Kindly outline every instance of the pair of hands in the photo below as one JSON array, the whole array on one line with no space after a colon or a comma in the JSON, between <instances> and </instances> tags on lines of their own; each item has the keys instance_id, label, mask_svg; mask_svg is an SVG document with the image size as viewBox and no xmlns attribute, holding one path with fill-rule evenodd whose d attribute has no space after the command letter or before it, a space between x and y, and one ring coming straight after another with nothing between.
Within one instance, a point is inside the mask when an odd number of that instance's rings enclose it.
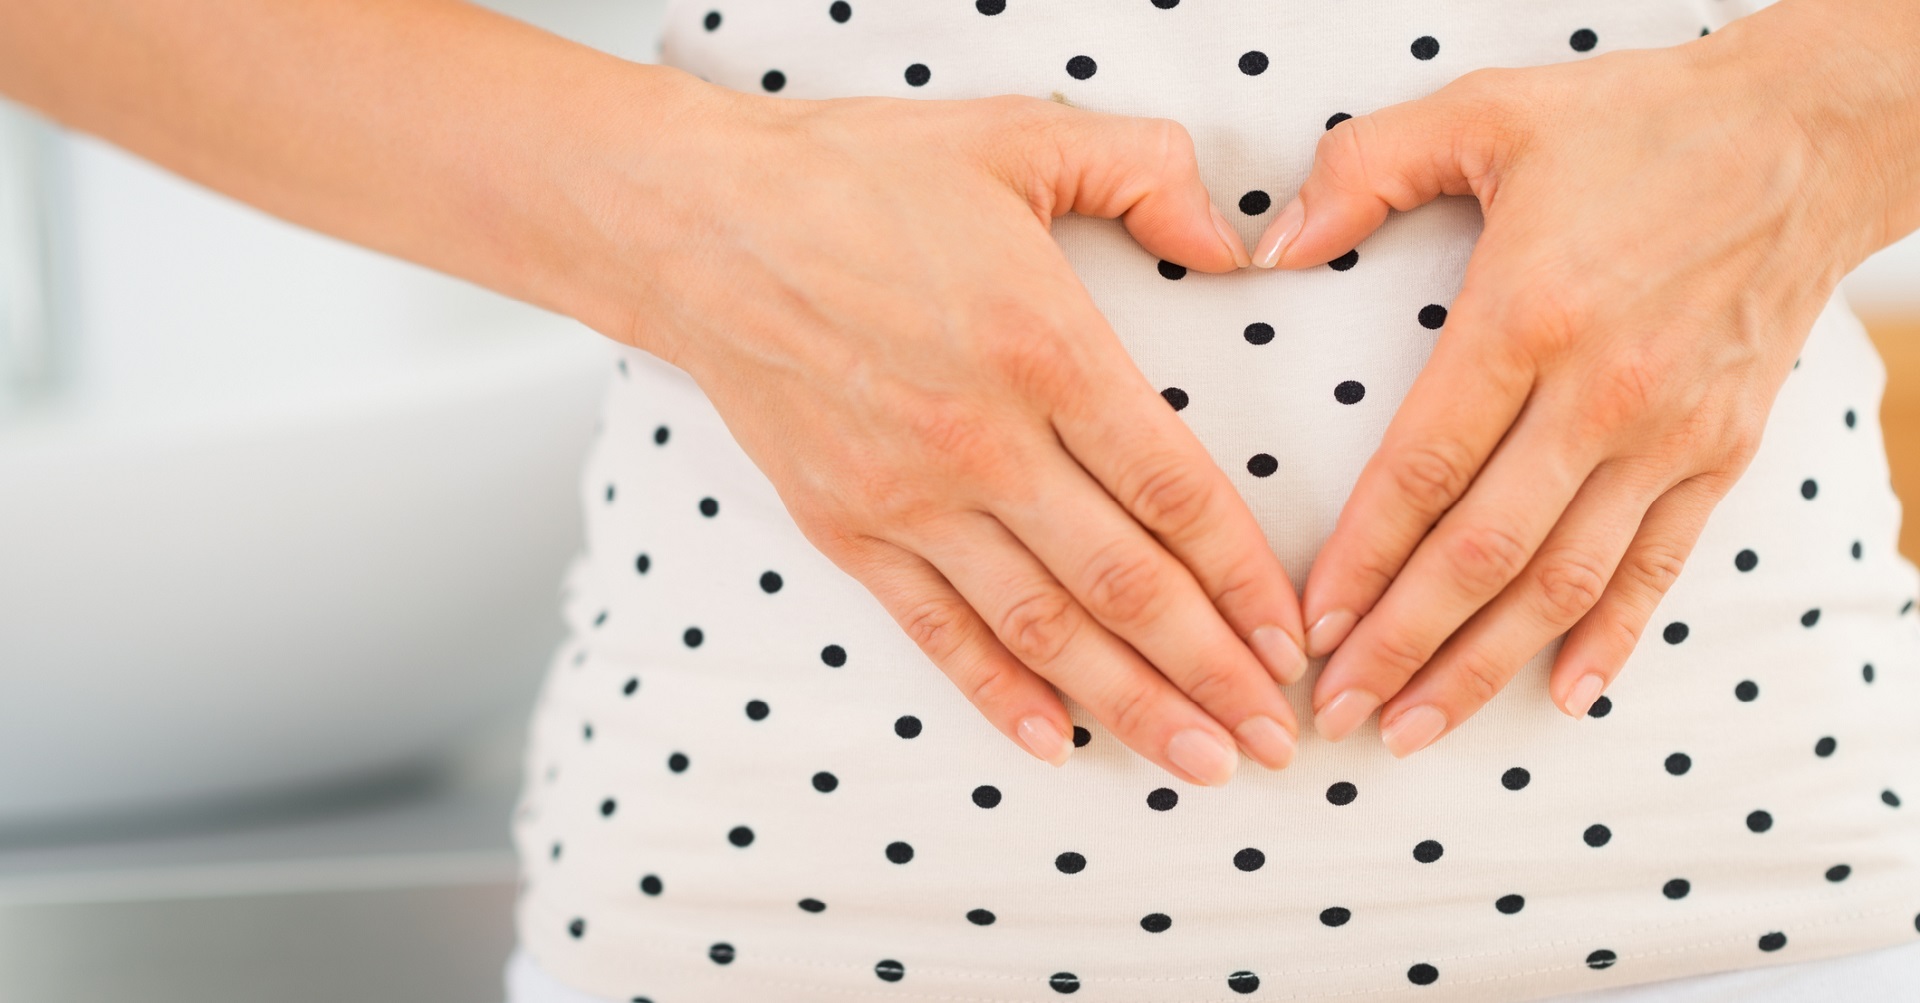
<instances>
[{"instance_id":1,"label":"pair of hands","mask_svg":"<svg viewBox=\"0 0 1920 1003\"><path fill-rule=\"evenodd\" d=\"M1177 122L1092 113L1018 95L955 102L870 97L798 102L711 88L698 90L682 139L717 152L696 158L703 198L676 199L654 225L682 240L654 280L676 294L651 303L631 339L691 373L817 549L864 585L986 718L1040 759L1060 765L1072 750L1064 691L1137 753L1195 784L1226 783L1242 751L1275 770L1292 760L1300 727L1281 689L1330 652L1312 692L1316 731L1338 741L1378 711L1385 744L1400 757L1427 746L1475 712L1554 637L1566 633L1550 686L1563 711L1581 717L1623 665L1714 507L1752 458L1772 402L1837 279L1872 248L1865 226L1835 206L1871 204L1865 182L1817 153L1810 131L1754 84L1761 71L1726 32L1671 49L1624 51L1558 66L1473 71L1428 97L1344 121L1321 137L1311 177L1250 253L1210 205L1187 133ZM1119 219L1149 253L1199 271L1320 265L1356 246L1394 210L1410 210L1445 193L1479 198L1485 229L1429 362L1390 424L1297 597L1254 517L1198 440L1139 372L1046 231L1066 212Z\"/></svg>"}]
</instances>

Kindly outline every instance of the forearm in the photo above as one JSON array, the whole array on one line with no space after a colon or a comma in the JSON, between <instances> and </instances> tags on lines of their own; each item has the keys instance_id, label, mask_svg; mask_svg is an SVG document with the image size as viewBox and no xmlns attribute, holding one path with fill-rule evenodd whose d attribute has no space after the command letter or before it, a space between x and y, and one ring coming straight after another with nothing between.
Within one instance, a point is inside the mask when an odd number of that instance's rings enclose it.
<instances>
[{"instance_id":1,"label":"forearm","mask_svg":"<svg viewBox=\"0 0 1920 1003\"><path fill-rule=\"evenodd\" d=\"M677 70L629 63L457 0L13 0L0 6L0 91L73 128L95 134L193 180L299 224L410 260L577 318L608 335L631 339L632 294L594 185L582 181L596 173L624 175L669 137L696 79Z\"/></svg>"},{"instance_id":2,"label":"forearm","mask_svg":"<svg viewBox=\"0 0 1920 1003\"><path fill-rule=\"evenodd\" d=\"M1838 237L1839 270L1849 270L1868 255L1920 228L1920 4L1909 0L1783 0L1702 41L1703 47L1737 69L1756 91L1788 114L1824 171L1824 190L1801 192L1806 201L1847 220L1850 230Z\"/></svg>"}]
</instances>

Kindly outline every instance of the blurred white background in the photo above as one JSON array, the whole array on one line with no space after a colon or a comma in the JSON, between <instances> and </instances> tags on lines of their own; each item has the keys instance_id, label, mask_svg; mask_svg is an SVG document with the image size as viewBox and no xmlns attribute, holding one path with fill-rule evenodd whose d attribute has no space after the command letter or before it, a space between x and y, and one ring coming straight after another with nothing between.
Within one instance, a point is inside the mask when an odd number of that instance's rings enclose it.
<instances>
[{"instance_id":1,"label":"blurred white background","mask_svg":"<svg viewBox=\"0 0 1920 1003\"><path fill-rule=\"evenodd\" d=\"M579 545L576 482L608 366L606 344L580 326L441 276L300 230L171 176L96 140L64 133L0 106L0 1002L408 1000L495 999L509 935L513 864L506 838L522 721L561 627L556 612L563 564ZM661 0L496 0L490 5L630 59L654 59ZM1849 298L1869 317L1920 318L1920 238L1887 250L1848 280Z\"/></svg>"}]
</instances>

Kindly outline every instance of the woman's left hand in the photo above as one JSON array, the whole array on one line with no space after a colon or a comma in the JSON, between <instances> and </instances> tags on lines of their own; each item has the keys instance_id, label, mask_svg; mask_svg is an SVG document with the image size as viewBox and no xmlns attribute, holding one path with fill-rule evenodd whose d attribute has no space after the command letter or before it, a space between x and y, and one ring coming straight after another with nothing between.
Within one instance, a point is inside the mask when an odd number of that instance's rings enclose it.
<instances>
[{"instance_id":1,"label":"woman's left hand","mask_svg":"<svg viewBox=\"0 0 1920 1003\"><path fill-rule=\"evenodd\" d=\"M1313 691L1316 730L1338 741L1380 709L1383 741L1396 757L1422 749L1472 715L1555 637L1568 632L1549 686L1564 712L1582 717L1622 667L1714 508L1749 463L1773 403L1814 321L1844 273L1891 237L1884 179L1824 143L1826 123L1809 122L1780 97L1791 88L1823 87L1732 35L1762 29L1741 24L1672 49L1625 50L1555 66L1472 71L1428 97L1341 122L1322 137L1311 177L1255 249L1256 264L1291 268L1319 265L1352 249L1394 209L1409 210L1442 194L1478 196L1485 227L1430 358L1364 469L1303 590L1311 656L1333 652Z\"/></svg>"}]
</instances>

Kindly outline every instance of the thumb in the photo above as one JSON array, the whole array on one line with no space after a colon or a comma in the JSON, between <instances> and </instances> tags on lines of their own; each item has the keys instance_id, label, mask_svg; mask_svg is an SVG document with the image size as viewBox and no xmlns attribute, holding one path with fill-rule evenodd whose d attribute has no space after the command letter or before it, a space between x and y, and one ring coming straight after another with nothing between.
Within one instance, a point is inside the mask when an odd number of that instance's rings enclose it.
<instances>
[{"instance_id":1,"label":"thumb","mask_svg":"<svg viewBox=\"0 0 1920 1003\"><path fill-rule=\"evenodd\" d=\"M1348 253L1383 223L1390 209L1408 211L1443 195L1480 194L1483 207L1490 198L1494 165L1501 146L1502 126L1486 107L1450 87L1433 95L1339 122L1320 137L1310 175L1293 200L1276 215L1254 248L1253 263L1262 268L1297 268L1319 265Z\"/></svg>"},{"instance_id":2,"label":"thumb","mask_svg":"<svg viewBox=\"0 0 1920 1003\"><path fill-rule=\"evenodd\" d=\"M1052 197L1033 201L1036 206L1049 205L1053 217L1070 212L1102 218L1119 218L1142 248L1167 262L1207 272L1227 272L1250 264L1250 256L1241 237L1213 205L1200 178L1193 140L1185 127L1173 119L1130 116L1063 108L1055 137L1058 155L1038 179Z\"/></svg>"}]
</instances>

